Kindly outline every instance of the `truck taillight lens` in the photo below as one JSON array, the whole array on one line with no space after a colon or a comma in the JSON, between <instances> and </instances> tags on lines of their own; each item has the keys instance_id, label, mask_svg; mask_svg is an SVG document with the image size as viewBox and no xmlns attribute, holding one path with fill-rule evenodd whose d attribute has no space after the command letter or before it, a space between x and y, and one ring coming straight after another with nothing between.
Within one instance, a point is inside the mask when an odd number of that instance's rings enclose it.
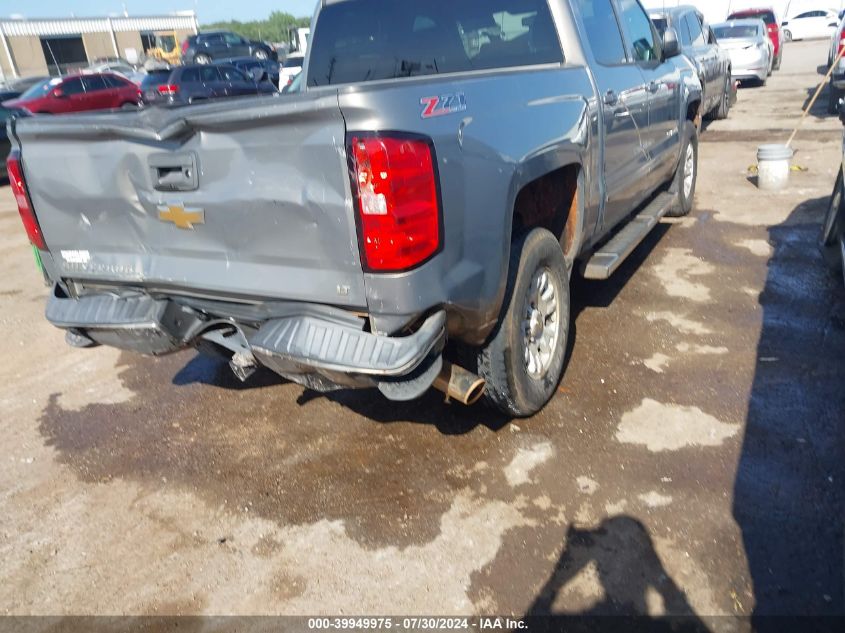
<instances>
[{"instance_id":1,"label":"truck taillight lens","mask_svg":"<svg viewBox=\"0 0 845 633\"><path fill-rule=\"evenodd\" d=\"M157 89L159 93L164 96L171 96L176 94L179 90L179 86L174 84L162 84L164 85L159 85Z\"/></svg>"},{"instance_id":2,"label":"truck taillight lens","mask_svg":"<svg viewBox=\"0 0 845 633\"><path fill-rule=\"evenodd\" d=\"M837 56L839 56L845 48L845 28L843 28L840 33L839 37L839 41L837 53Z\"/></svg>"},{"instance_id":3,"label":"truck taillight lens","mask_svg":"<svg viewBox=\"0 0 845 633\"><path fill-rule=\"evenodd\" d=\"M33 209L24 178L21 160L19 151L15 150L9 156L6 163L9 182L18 207L19 213L30 241L33 245L42 250L46 250L46 245L39 225Z\"/></svg>"},{"instance_id":4,"label":"truck taillight lens","mask_svg":"<svg viewBox=\"0 0 845 633\"><path fill-rule=\"evenodd\" d=\"M350 155L353 166L354 187L357 197L357 207L363 263L369 271L392 272L407 270L421 264L438 251L441 243L440 210L437 182L436 164L433 148L427 140L375 135L352 137L350 143Z\"/></svg>"},{"instance_id":5,"label":"truck taillight lens","mask_svg":"<svg viewBox=\"0 0 845 633\"><path fill-rule=\"evenodd\" d=\"M184 55L187 53L189 46L189 42L187 39L182 42L181 49L182 55Z\"/></svg>"}]
</instances>

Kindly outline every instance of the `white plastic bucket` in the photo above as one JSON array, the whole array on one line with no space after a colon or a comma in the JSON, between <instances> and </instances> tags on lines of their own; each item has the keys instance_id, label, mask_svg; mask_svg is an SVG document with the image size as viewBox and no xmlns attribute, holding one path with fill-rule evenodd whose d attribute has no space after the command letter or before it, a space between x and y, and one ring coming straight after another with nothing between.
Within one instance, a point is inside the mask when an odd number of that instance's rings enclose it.
<instances>
[{"instance_id":1,"label":"white plastic bucket","mask_svg":"<svg viewBox=\"0 0 845 633\"><path fill-rule=\"evenodd\" d=\"M767 144L759 147L757 156L758 160L758 189L771 191L783 189L788 182L790 171L790 162L793 156L793 150L786 145L772 144Z\"/></svg>"}]
</instances>

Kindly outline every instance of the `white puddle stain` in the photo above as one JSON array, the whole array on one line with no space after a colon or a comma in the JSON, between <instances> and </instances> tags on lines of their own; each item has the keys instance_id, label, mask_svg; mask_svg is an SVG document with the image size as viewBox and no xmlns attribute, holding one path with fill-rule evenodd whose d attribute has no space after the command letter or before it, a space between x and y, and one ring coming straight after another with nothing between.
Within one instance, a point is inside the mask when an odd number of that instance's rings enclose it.
<instances>
[{"instance_id":1,"label":"white puddle stain","mask_svg":"<svg viewBox=\"0 0 845 633\"><path fill-rule=\"evenodd\" d=\"M667 311L648 313L645 318L651 323L660 322L665 322L679 331L683 333L704 336L712 333L711 330L701 323L688 318L682 315Z\"/></svg>"},{"instance_id":2,"label":"white puddle stain","mask_svg":"<svg viewBox=\"0 0 845 633\"><path fill-rule=\"evenodd\" d=\"M554 449L550 442L544 442L529 448L520 448L510 463L504 468L504 473L508 483L512 488L532 482L530 476L533 470L550 459L554 454Z\"/></svg>"},{"instance_id":3,"label":"white puddle stain","mask_svg":"<svg viewBox=\"0 0 845 633\"><path fill-rule=\"evenodd\" d=\"M710 288L706 285L695 281L694 278L712 274L715 270L714 266L693 255L691 249L681 248L668 248L665 255L660 263L653 266L651 271L660 281L664 289L669 296L686 299L697 302L706 302L711 299Z\"/></svg>"},{"instance_id":4,"label":"white puddle stain","mask_svg":"<svg viewBox=\"0 0 845 633\"><path fill-rule=\"evenodd\" d=\"M651 491L647 493L638 495L638 497L648 508L656 508L668 506L672 503L673 499L671 496L664 495L656 491Z\"/></svg>"},{"instance_id":5,"label":"white puddle stain","mask_svg":"<svg viewBox=\"0 0 845 633\"><path fill-rule=\"evenodd\" d=\"M664 368L668 365L671 360L671 358L661 353L656 353L650 358L642 362L647 368L656 373L660 374L664 374Z\"/></svg>"},{"instance_id":6,"label":"white puddle stain","mask_svg":"<svg viewBox=\"0 0 845 633\"><path fill-rule=\"evenodd\" d=\"M734 424L727 424L695 407L687 407L671 404L664 404L651 399L644 399L639 407L623 415L616 433L616 439L622 443L643 445L653 452L678 450L690 446L720 446L727 439L737 434L741 426Z\"/></svg>"}]
</instances>

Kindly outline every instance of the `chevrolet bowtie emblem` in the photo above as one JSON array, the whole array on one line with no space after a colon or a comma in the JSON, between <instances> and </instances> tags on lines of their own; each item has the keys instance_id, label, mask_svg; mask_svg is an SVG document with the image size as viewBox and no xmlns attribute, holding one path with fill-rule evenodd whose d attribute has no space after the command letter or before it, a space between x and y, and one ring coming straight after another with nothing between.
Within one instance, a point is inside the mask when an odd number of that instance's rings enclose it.
<instances>
[{"instance_id":1,"label":"chevrolet bowtie emblem","mask_svg":"<svg viewBox=\"0 0 845 633\"><path fill-rule=\"evenodd\" d=\"M189 230L193 230L195 224L204 224L204 210L200 209L190 209L181 205L158 206L159 220L166 222L171 222L181 229Z\"/></svg>"}]
</instances>

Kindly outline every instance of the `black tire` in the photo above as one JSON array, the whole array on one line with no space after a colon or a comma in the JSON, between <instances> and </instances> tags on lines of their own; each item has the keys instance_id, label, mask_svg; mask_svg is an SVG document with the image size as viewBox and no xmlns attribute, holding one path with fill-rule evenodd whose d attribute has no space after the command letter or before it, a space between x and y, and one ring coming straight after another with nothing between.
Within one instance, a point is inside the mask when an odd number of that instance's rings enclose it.
<instances>
[{"instance_id":1,"label":"black tire","mask_svg":"<svg viewBox=\"0 0 845 633\"><path fill-rule=\"evenodd\" d=\"M207 65L212 62L212 58L208 55L203 53L200 53L194 56L194 63L201 65Z\"/></svg>"},{"instance_id":2,"label":"black tire","mask_svg":"<svg viewBox=\"0 0 845 633\"><path fill-rule=\"evenodd\" d=\"M714 118L718 120L723 120L728 118L731 105L731 76L729 75L726 77L723 95L717 108L714 114Z\"/></svg>"},{"instance_id":3,"label":"black tire","mask_svg":"<svg viewBox=\"0 0 845 633\"><path fill-rule=\"evenodd\" d=\"M693 210L698 173L698 136L695 128L691 123L687 123L684 131L684 138L681 149L680 160L670 187L670 192L676 195L677 201L667 213L667 217L682 217L687 215ZM691 148L692 154L692 181L689 190L684 186L688 152Z\"/></svg>"},{"instance_id":4,"label":"black tire","mask_svg":"<svg viewBox=\"0 0 845 633\"><path fill-rule=\"evenodd\" d=\"M781 66L783 52L782 47L781 48L778 55L776 56L775 61L773 67L774 70L780 70Z\"/></svg>"},{"instance_id":5,"label":"black tire","mask_svg":"<svg viewBox=\"0 0 845 633\"><path fill-rule=\"evenodd\" d=\"M820 242L820 248L825 262L831 271L837 274L842 271L842 259L840 250L839 241L845 233L845 193L843 189L843 172L841 167L830 199L828 211L824 220Z\"/></svg>"},{"instance_id":6,"label":"black tire","mask_svg":"<svg viewBox=\"0 0 845 633\"><path fill-rule=\"evenodd\" d=\"M136 110L140 108L140 104L132 102L126 102L122 104L121 103L120 109L123 110Z\"/></svg>"},{"instance_id":7,"label":"black tire","mask_svg":"<svg viewBox=\"0 0 845 633\"><path fill-rule=\"evenodd\" d=\"M477 371L486 382L485 398L489 404L510 416L521 418L530 416L541 410L555 393L564 369L570 325L569 276L561 245L550 231L540 228L536 228L516 237L511 246L507 290L499 323L490 341L477 353ZM526 341L525 318L531 306L530 290L544 272L547 276L548 285L554 287L556 303L556 320L545 319L543 325L557 324L557 336L547 356L546 368L532 375L526 358L533 347L532 341Z\"/></svg>"},{"instance_id":8,"label":"black tire","mask_svg":"<svg viewBox=\"0 0 845 633\"><path fill-rule=\"evenodd\" d=\"M839 101L843 96L843 92L834 87L831 81L828 87L828 113L834 115L839 114Z\"/></svg>"},{"instance_id":9,"label":"black tire","mask_svg":"<svg viewBox=\"0 0 845 633\"><path fill-rule=\"evenodd\" d=\"M269 54L264 50L259 48L255 50L253 54L254 58L261 60L266 60L269 58Z\"/></svg>"},{"instance_id":10,"label":"black tire","mask_svg":"<svg viewBox=\"0 0 845 633\"><path fill-rule=\"evenodd\" d=\"M792 42L793 40L792 34L790 30L786 28L783 32L784 40L786 42Z\"/></svg>"}]
</instances>

